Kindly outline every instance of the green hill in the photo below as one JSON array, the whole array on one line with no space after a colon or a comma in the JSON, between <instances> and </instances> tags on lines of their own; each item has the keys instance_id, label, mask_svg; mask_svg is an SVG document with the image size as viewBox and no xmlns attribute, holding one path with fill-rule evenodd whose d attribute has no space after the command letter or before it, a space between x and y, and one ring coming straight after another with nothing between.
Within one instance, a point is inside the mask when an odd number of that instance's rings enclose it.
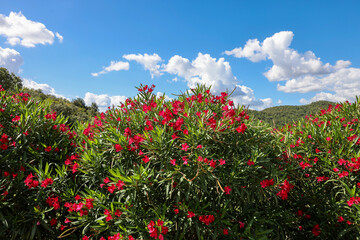
<instances>
[{"instance_id":1,"label":"green hill","mask_svg":"<svg viewBox=\"0 0 360 240\"><path fill-rule=\"evenodd\" d=\"M291 123L305 117L307 115L319 113L320 109L327 109L330 104L334 105L334 102L326 101L318 101L307 105L295 106L278 106L265 109L261 111L249 110L249 114L254 116L255 119L258 119L268 123L275 127L280 127L287 123Z\"/></svg>"}]
</instances>

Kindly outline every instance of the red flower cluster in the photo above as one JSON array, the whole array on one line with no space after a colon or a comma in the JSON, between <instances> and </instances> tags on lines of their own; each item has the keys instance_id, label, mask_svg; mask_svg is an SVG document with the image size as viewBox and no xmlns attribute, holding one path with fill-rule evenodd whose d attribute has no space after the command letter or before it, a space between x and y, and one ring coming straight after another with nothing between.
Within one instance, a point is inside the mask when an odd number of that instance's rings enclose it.
<instances>
[{"instance_id":1,"label":"red flower cluster","mask_svg":"<svg viewBox=\"0 0 360 240\"><path fill-rule=\"evenodd\" d=\"M215 219L213 215L201 215L203 216L199 216L199 220L207 225L208 225L214 221Z\"/></svg>"},{"instance_id":2,"label":"red flower cluster","mask_svg":"<svg viewBox=\"0 0 360 240\"><path fill-rule=\"evenodd\" d=\"M4 135L3 133L0 139L0 143L2 143L0 146L1 149L4 150L8 149L8 145L9 139L8 135L4 133Z\"/></svg>"},{"instance_id":3,"label":"red flower cluster","mask_svg":"<svg viewBox=\"0 0 360 240\"><path fill-rule=\"evenodd\" d=\"M46 188L49 184L53 184L53 180L51 178L47 178L41 182L41 187Z\"/></svg>"},{"instance_id":4,"label":"red flower cluster","mask_svg":"<svg viewBox=\"0 0 360 240\"><path fill-rule=\"evenodd\" d=\"M53 119L51 120L55 121L57 117L57 113L55 112L54 112L50 114L49 113L45 115L45 118L48 119Z\"/></svg>"},{"instance_id":5,"label":"red flower cluster","mask_svg":"<svg viewBox=\"0 0 360 240\"><path fill-rule=\"evenodd\" d=\"M161 240L165 239L164 238L163 235L166 235L168 232L168 227L163 226L164 222L161 220L159 218L156 224L156 226L154 221L150 221L150 222L147 226L148 230L150 234L150 238L151 237L155 239L157 238ZM160 226L161 234L159 234L159 230L158 229Z\"/></svg>"},{"instance_id":6,"label":"red flower cluster","mask_svg":"<svg viewBox=\"0 0 360 240\"><path fill-rule=\"evenodd\" d=\"M32 173L30 173L26 178L24 181L24 182L29 189L37 187L39 184L40 183L36 180L31 179L36 176L32 175Z\"/></svg>"},{"instance_id":7,"label":"red flower cluster","mask_svg":"<svg viewBox=\"0 0 360 240\"><path fill-rule=\"evenodd\" d=\"M59 197L55 196L53 197L48 197L46 201L46 202L50 207L54 207L54 210L56 210L60 208Z\"/></svg>"},{"instance_id":8,"label":"red flower cluster","mask_svg":"<svg viewBox=\"0 0 360 240\"><path fill-rule=\"evenodd\" d=\"M320 232L320 228L319 224L317 224L313 227L312 232L314 236L319 236L321 231Z\"/></svg>"},{"instance_id":9,"label":"red flower cluster","mask_svg":"<svg viewBox=\"0 0 360 240\"><path fill-rule=\"evenodd\" d=\"M276 195L282 198L282 200L284 200L288 198L288 194L290 191L290 190L294 188L294 185L290 184L287 179L282 183L281 187L281 191L279 191Z\"/></svg>"},{"instance_id":10,"label":"red flower cluster","mask_svg":"<svg viewBox=\"0 0 360 240\"><path fill-rule=\"evenodd\" d=\"M268 179L266 179L262 181L261 180L260 184L262 188L263 188L274 185L274 179L269 179L271 180Z\"/></svg>"},{"instance_id":11,"label":"red flower cluster","mask_svg":"<svg viewBox=\"0 0 360 240\"><path fill-rule=\"evenodd\" d=\"M347 203L350 207L355 204L355 205L359 205L360 203L360 197L350 197L350 198L347 202Z\"/></svg>"}]
</instances>

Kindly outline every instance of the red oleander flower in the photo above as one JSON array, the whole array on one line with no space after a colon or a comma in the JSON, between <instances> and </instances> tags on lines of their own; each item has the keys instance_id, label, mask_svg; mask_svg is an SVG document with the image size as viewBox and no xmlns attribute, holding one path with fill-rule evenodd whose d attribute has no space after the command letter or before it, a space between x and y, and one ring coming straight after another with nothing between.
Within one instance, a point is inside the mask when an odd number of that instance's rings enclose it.
<instances>
[{"instance_id":1,"label":"red oleander flower","mask_svg":"<svg viewBox=\"0 0 360 240\"><path fill-rule=\"evenodd\" d=\"M245 224L243 222L239 221L240 230L242 228L244 228Z\"/></svg>"},{"instance_id":2,"label":"red oleander flower","mask_svg":"<svg viewBox=\"0 0 360 240\"><path fill-rule=\"evenodd\" d=\"M161 233L165 235L168 233L168 227L162 226L161 227Z\"/></svg>"},{"instance_id":3,"label":"red oleander flower","mask_svg":"<svg viewBox=\"0 0 360 240\"><path fill-rule=\"evenodd\" d=\"M261 180L260 184L262 188L263 188L274 185L274 180L273 179L269 180L270 179L266 179L262 181Z\"/></svg>"},{"instance_id":4,"label":"red oleander flower","mask_svg":"<svg viewBox=\"0 0 360 240\"><path fill-rule=\"evenodd\" d=\"M244 133L247 128L247 127L243 122L237 129L236 127L236 131L239 133Z\"/></svg>"},{"instance_id":5,"label":"red oleander flower","mask_svg":"<svg viewBox=\"0 0 360 240\"><path fill-rule=\"evenodd\" d=\"M145 155L146 156L142 159L144 163L148 163L150 161L149 157Z\"/></svg>"},{"instance_id":6,"label":"red oleander flower","mask_svg":"<svg viewBox=\"0 0 360 240\"><path fill-rule=\"evenodd\" d=\"M115 147L114 145L116 152L122 151L120 150L124 149L120 146L122 145L116 144L115 144Z\"/></svg>"},{"instance_id":7,"label":"red oleander flower","mask_svg":"<svg viewBox=\"0 0 360 240\"><path fill-rule=\"evenodd\" d=\"M51 146L47 146L44 150L46 151L44 152L49 152L53 149L52 148Z\"/></svg>"},{"instance_id":8,"label":"red oleander flower","mask_svg":"<svg viewBox=\"0 0 360 240\"><path fill-rule=\"evenodd\" d=\"M176 159L172 159L171 161L170 159L170 163L175 166L176 164Z\"/></svg>"},{"instance_id":9,"label":"red oleander flower","mask_svg":"<svg viewBox=\"0 0 360 240\"><path fill-rule=\"evenodd\" d=\"M194 213L190 211L188 211L187 219L188 218L190 218L195 217L195 213Z\"/></svg>"},{"instance_id":10,"label":"red oleander flower","mask_svg":"<svg viewBox=\"0 0 360 240\"><path fill-rule=\"evenodd\" d=\"M53 184L53 180L50 178L46 178L46 179L42 181L41 186L42 187L46 188L47 186Z\"/></svg>"},{"instance_id":11,"label":"red oleander flower","mask_svg":"<svg viewBox=\"0 0 360 240\"><path fill-rule=\"evenodd\" d=\"M319 236L319 235L321 231L320 230L319 224L316 224L312 230L313 235L315 236Z\"/></svg>"},{"instance_id":12,"label":"red oleander flower","mask_svg":"<svg viewBox=\"0 0 360 240\"><path fill-rule=\"evenodd\" d=\"M119 180L118 181L116 185L118 190L122 190L125 185L125 183L123 181Z\"/></svg>"},{"instance_id":13,"label":"red oleander flower","mask_svg":"<svg viewBox=\"0 0 360 240\"><path fill-rule=\"evenodd\" d=\"M75 196L75 200L81 200L81 196L77 195Z\"/></svg>"},{"instance_id":14,"label":"red oleander flower","mask_svg":"<svg viewBox=\"0 0 360 240\"><path fill-rule=\"evenodd\" d=\"M72 173L75 173L76 172L79 165L76 163L75 162L72 169Z\"/></svg>"},{"instance_id":15,"label":"red oleander flower","mask_svg":"<svg viewBox=\"0 0 360 240\"><path fill-rule=\"evenodd\" d=\"M110 185L112 186L109 186L107 190L111 193L113 193L114 192L116 188L114 184Z\"/></svg>"},{"instance_id":16,"label":"red oleander flower","mask_svg":"<svg viewBox=\"0 0 360 240\"><path fill-rule=\"evenodd\" d=\"M21 117L16 115L12 120L12 122L16 122L20 120L21 118Z\"/></svg>"},{"instance_id":17,"label":"red oleander flower","mask_svg":"<svg viewBox=\"0 0 360 240\"><path fill-rule=\"evenodd\" d=\"M215 219L213 215L201 215L203 216L199 216L199 220L205 224L208 225L214 221Z\"/></svg>"},{"instance_id":18,"label":"red oleander flower","mask_svg":"<svg viewBox=\"0 0 360 240\"><path fill-rule=\"evenodd\" d=\"M115 216L120 217L122 214L122 212L118 209L117 209L114 214Z\"/></svg>"},{"instance_id":19,"label":"red oleander flower","mask_svg":"<svg viewBox=\"0 0 360 240\"><path fill-rule=\"evenodd\" d=\"M247 162L247 165L251 166L255 164L250 158Z\"/></svg>"},{"instance_id":20,"label":"red oleander flower","mask_svg":"<svg viewBox=\"0 0 360 240\"><path fill-rule=\"evenodd\" d=\"M156 227L155 229L155 225L154 221L150 221L150 222L147 226L148 229L150 234L150 237L157 238L158 236L158 231Z\"/></svg>"},{"instance_id":21,"label":"red oleander flower","mask_svg":"<svg viewBox=\"0 0 360 240\"><path fill-rule=\"evenodd\" d=\"M57 223L57 219L53 218L52 220L51 218L50 225L53 226Z\"/></svg>"},{"instance_id":22,"label":"red oleander flower","mask_svg":"<svg viewBox=\"0 0 360 240\"><path fill-rule=\"evenodd\" d=\"M228 186L225 186L224 189L226 195L229 195L232 189Z\"/></svg>"},{"instance_id":23,"label":"red oleander flower","mask_svg":"<svg viewBox=\"0 0 360 240\"><path fill-rule=\"evenodd\" d=\"M184 143L183 145L182 143L182 150L187 151L189 147L187 144L188 143Z\"/></svg>"}]
</instances>

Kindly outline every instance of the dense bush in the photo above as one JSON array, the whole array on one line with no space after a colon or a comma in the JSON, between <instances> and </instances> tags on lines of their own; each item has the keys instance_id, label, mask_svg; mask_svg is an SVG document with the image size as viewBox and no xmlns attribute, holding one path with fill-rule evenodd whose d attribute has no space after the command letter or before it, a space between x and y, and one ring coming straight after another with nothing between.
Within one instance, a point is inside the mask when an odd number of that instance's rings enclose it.
<instances>
[{"instance_id":1,"label":"dense bush","mask_svg":"<svg viewBox=\"0 0 360 240\"><path fill-rule=\"evenodd\" d=\"M275 211L278 199L271 189L283 182L286 176L277 166L275 139L259 122L252 122L242 108L235 108L225 92L220 96L214 96L204 87L199 87L171 102L165 102L163 98L156 98L151 89L146 86L139 89L140 93L135 99L129 99L120 108L110 110L95 120L93 125L78 127L82 133L78 139L82 153L80 163L83 181L89 190L83 192L82 198L94 199L94 207L81 217L76 211L71 213L70 219L89 226L86 235L111 235L120 231L121 235L144 239L152 238L183 239L211 239L245 237L278 236L285 233L281 223L286 220L286 207L281 212Z\"/></svg>"},{"instance_id":2,"label":"dense bush","mask_svg":"<svg viewBox=\"0 0 360 240\"><path fill-rule=\"evenodd\" d=\"M36 102L31 99L30 95L21 93L15 94L5 91L0 85L0 172L1 176L0 183L0 238L5 239L30 239L36 236L40 239L53 239L61 233L55 229L56 222L64 213L60 211L61 197L68 195L73 186L76 190L71 169L64 167L65 160L75 156L75 144L73 140L75 133L70 131L69 127L65 125L66 119L49 110L49 106L41 102Z\"/></svg>"},{"instance_id":3,"label":"dense bush","mask_svg":"<svg viewBox=\"0 0 360 240\"><path fill-rule=\"evenodd\" d=\"M321 110L319 115L307 117L296 124L285 127L279 132L279 142L284 154L283 160L289 164L287 171L296 187L288 201L294 212L295 220L300 230L296 236L311 236L310 230L315 235L319 235L325 239L358 239L360 230L359 226L360 202L359 192L360 184L359 174L360 162L360 156L359 101L352 104L347 102L333 106L329 105L328 109Z\"/></svg>"},{"instance_id":4,"label":"dense bush","mask_svg":"<svg viewBox=\"0 0 360 240\"><path fill-rule=\"evenodd\" d=\"M89 123L78 123L73 132L65 125L66 119L49 110L49 105L34 101L26 94L13 95L1 89L0 116L0 173L0 237L8 239L106 239L111 240L126 239L305 239L317 237L324 239L342 238L353 239L359 235L359 205L358 186L359 152L358 103L337 105L321 112L319 116L311 116L295 125L278 130L251 118L242 107L236 107L226 93L216 96L212 95L209 88L199 86L171 101L165 101L163 97L157 97L152 93L154 86L140 86L138 95L119 106L97 116Z\"/></svg>"}]
</instances>

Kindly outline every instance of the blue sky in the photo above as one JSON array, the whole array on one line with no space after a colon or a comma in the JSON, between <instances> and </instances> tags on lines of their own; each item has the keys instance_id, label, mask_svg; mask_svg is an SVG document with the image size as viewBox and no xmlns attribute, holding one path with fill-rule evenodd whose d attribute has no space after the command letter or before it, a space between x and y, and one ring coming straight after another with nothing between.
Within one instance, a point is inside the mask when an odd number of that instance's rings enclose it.
<instances>
[{"instance_id":1,"label":"blue sky","mask_svg":"<svg viewBox=\"0 0 360 240\"><path fill-rule=\"evenodd\" d=\"M155 84L157 90L171 98L173 93L183 92L198 83L212 85L215 94L236 88L234 98L236 102L258 109L279 105L297 105L319 100L354 101L356 95L360 95L360 41L358 1L170 1L122 1L64 0L60 1L0 0L0 67L6 67L22 77L26 86L41 89L45 92L72 99L79 97L84 98L86 103L97 102L103 109L110 104L115 104L138 93L135 87L144 84Z\"/></svg>"}]
</instances>

